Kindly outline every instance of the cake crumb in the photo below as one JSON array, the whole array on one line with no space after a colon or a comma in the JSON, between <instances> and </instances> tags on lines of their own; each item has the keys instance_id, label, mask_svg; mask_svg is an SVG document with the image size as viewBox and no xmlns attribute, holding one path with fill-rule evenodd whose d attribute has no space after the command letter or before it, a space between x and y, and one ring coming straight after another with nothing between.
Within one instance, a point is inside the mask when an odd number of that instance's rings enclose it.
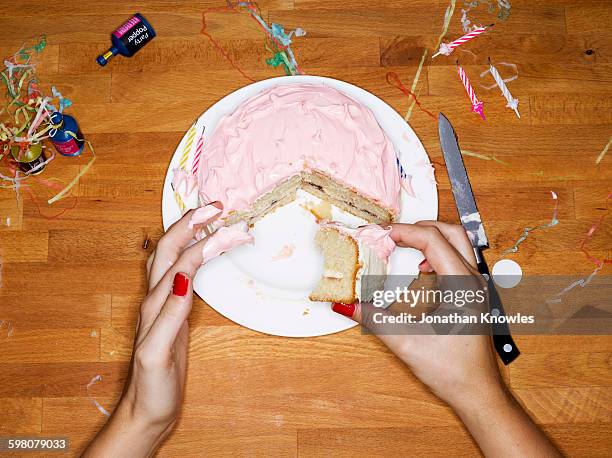
<instances>
[{"instance_id":1,"label":"cake crumb","mask_svg":"<svg viewBox=\"0 0 612 458\"><path fill-rule=\"evenodd\" d=\"M310 310L311 309L307 308L303 311L302 315L305 316L309 315L310 314Z\"/></svg>"},{"instance_id":2,"label":"cake crumb","mask_svg":"<svg viewBox=\"0 0 612 458\"><path fill-rule=\"evenodd\" d=\"M287 244L282 247L282 248L277 255L272 258L272 261L277 261L281 260L286 259L292 256L295 249L295 246L291 244Z\"/></svg>"},{"instance_id":3,"label":"cake crumb","mask_svg":"<svg viewBox=\"0 0 612 458\"><path fill-rule=\"evenodd\" d=\"M318 203L308 202L302 206L314 216L317 222L323 221L327 221L332 220L332 207L330 202L322 200Z\"/></svg>"},{"instance_id":4,"label":"cake crumb","mask_svg":"<svg viewBox=\"0 0 612 458\"><path fill-rule=\"evenodd\" d=\"M94 329L95 330L91 330L90 335L90 337L97 337L97 335L98 335L96 330Z\"/></svg>"}]
</instances>

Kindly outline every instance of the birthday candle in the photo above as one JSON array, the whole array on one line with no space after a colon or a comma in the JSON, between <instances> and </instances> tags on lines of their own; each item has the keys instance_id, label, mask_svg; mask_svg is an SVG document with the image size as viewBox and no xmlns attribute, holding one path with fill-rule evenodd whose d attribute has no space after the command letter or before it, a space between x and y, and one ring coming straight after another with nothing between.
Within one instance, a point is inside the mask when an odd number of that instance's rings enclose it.
<instances>
[{"instance_id":1,"label":"birthday candle","mask_svg":"<svg viewBox=\"0 0 612 458\"><path fill-rule=\"evenodd\" d=\"M204 135L205 127L203 127L201 135L199 137L197 142L192 165L192 174L196 176L199 168L200 161L200 157L202 153L204 141Z\"/></svg>"},{"instance_id":2,"label":"birthday candle","mask_svg":"<svg viewBox=\"0 0 612 458\"><path fill-rule=\"evenodd\" d=\"M186 140L181 157L179 161L179 168L185 169L188 158L191 151L191 148L193 144L194 138L196 133L195 124L190 127L188 131Z\"/></svg>"},{"instance_id":3,"label":"birthday candle","mask_svg":"<svg viewBox=\"0 0 612 458\"><path fill-rule=\"evenodd\" d=\"M495 67L491 63L490 65L489 71L493 77L496 83L500 88L503 95L507 101L507 107L513 109L518 117L520 118L518 107L519 99L513 98L511 94L501 76Z\"/></svg>"},{"instance_id":4,"label":"birthday candle","mask_svg":"<svg viewBox=\"0 0 612 458\"><path fill-rule=\"evenodd\" d=\"M432 56L432 59L438 55L443 54L447 56L451 54L455 48L466 42L471 40L475 38L486 31L488 27L478 27L461 37L449 43L441 43L440 47L438 52Z\"/></svg>"},{"instance_id":5,"label":"birthday candle","mask_svg":"<svg viewBox=\"0 0 612 458\"><path fill-rule=\"evenodd\" d=\"M458 65L458 73L472 104L472 111L479 114L485 121L485 117L483 111L483 102L478 100L466 74L462 67Z\"/></svg>"}]
</instances>

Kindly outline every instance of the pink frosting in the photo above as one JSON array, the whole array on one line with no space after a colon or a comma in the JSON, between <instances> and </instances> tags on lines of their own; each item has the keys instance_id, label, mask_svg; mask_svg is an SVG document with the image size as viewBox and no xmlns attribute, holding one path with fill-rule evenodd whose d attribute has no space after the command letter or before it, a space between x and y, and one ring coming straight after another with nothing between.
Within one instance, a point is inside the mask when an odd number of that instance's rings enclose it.
<instances>
[{"instance_id":1,"label":"pink frosting","mask_svg":"<svg viewBox=\"0 0 612 458\"><path fill-rule=\"evenodd\" d=\"M366 244L376 253L379 258L385 261L388 261L389 257L395 248L396 245L389 235L392 229L385 229L378 225L367 225L357 229L354 236L358 240Z\"/></svg>"},{"instance_id":2,"label":"pink frosting","mask_svg":"<svg viewBox=\"0 0 612 458\"><path fill-rule=\"evenodd\" d=\"M375 252L380 259L387 262L396 245L389 235L392 229L385 229L380 226L375 224L363 226L355 229L336 222L325 221L321 223L321 228L329 227L337 230L349 236L366 245Z\"/></svg>"},{"instance_id":3,"label":"pink frosting","mask_svg":"<svg viewBox=\"0 0 612 458\"><path fill-rule=\"evenodd\" d=\"M247 243L253 243L253 236L246 232L246 224L245 226L239 224L228 227L222 227L209 237L202 249L203 264L240 245Z\"/></svg>"},{"instance_id":4,"label":"pink frosting","mask_svg":"<svg viewBox=\"0 0 612 458\"><path fill-rule=\"evenodd\" d=\"M371 111L356 101L333 88L321 85L280 85L256 95L237 108L233 113L222 118L204 147L202 155L199 180L200 202L219 200L224 204L225 212L232 210L247 210L257 198L273 189L280 182L304 170L313 169L325 172L340 182L353 187L363 194L377 201L397 214L399 210L400 183L393 146L382 130Z\"/></svg>"},{"instance_id":5,"label":"pink frosting","mask_svg":"<svg viewBox=\"0 0 612 458\"><path fill-rule=\"evenodd\" d=\"M204 223L212 218L222 212L222 210L213 205L209 204L201 207L195 210L191 217L187 226L191 229L196 225Z\"/></svg>"}]
</instances>

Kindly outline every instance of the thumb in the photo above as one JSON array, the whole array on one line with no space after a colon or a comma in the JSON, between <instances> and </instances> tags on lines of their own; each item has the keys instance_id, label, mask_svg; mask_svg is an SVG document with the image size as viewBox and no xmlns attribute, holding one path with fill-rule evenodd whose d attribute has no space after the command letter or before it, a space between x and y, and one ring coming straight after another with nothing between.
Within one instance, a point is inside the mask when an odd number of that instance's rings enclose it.
<instances>
[{"instance_id":1,"label":"thumb","mask_svg":"<svg viewBox=\"0 0 612 458\"><path fill-rule=\"evenodd\" d=\"M376 335L393 353L398 354L407 338L412 337L406 334L404 327L401 327L402 331L398 333L399 329L396 324L391 324L389 318L395 315L386 308L377 307L370 303L360 303L350 304L332 303L332 310L337 313L341 314L357 322L370 333Z\"/></svg>"}]
</instances>

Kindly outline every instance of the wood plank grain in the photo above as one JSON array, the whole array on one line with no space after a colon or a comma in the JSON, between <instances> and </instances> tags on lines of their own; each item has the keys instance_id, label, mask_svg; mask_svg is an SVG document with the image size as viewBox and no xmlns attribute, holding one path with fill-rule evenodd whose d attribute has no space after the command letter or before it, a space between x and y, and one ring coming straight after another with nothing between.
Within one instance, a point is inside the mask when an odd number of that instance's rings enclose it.
<instances>
[{"instance_id":1,"label":"wood plank grain","mask_svg":"<svg viewBox=\"0 0 612 458\"><path fill-rule=\"evenodd\" d=\"M137 294L144 292L145 288L144 282L145 262L137 261L124 261L119 265L114 261L101 262L80 258L69 264L33 263L6 263L3 267L3 291L19 291L22 278L45 278L44 284L35 284L29 283L31 293L36 294L60 295L66 293L67 284L73 291L94 291L100 294L116 293ZM95 268L95 272L83 276L83 271L88 271Z\"/></svg>"},{"instance_id":2,"label":"wood plank grain","mask_svg":"<svg viewBox=\"0 0 612 458\"><path fill-rule=\"evenodd\" d=\"M125 74L120 73L113 75L113 101L122 102L126 100L135 102L148 100L162 93L171 97L178 97L184 94L185 87L191 85L198 87L202 111L211 104L218 101L226 94L244 85L244 81L235 70L221 70L211 71L203 67L189 73L172 71L162 74L151 73ZM309 64L309 60L300 60L300 64L306 69L307 73L339 79L355 84L381 97L399 97L399 90L386 82L386 75L388 71L397 71L401 78L405 78L409 83L412 79L417 67L392 67L386 68L361 66L363 60L359 55L354 59L348 59L347 66L351 66L350 73L332 66L322 66L312 67L308 65L318 65L313 62ZM422 83L421 94L427 94L426 67L422 73ZM263 80L265 74L260 71L249 73ZM144 86L143 90L137 92L133 91L134 85ZM136 133L126 133L126 136L144 137ZM162 136L167 133L151 133L152 136ZM353 62L360 66L352 66ZM323 39L328 42L332 39Z\"/></svg>"},{"instance_id":3,"label":"wood plank grain","mask_svg":"<svg viewBox=\"0 0 612 458\"><path fill-rule=\"evenodd\" d=\"M504 36L508 33L527 34L532 35L563 34L569 32L566 28L565 6L548 2L531 2L520 0L512 3L509 20L505 21L499 20L496 15L488 13L486 5L482 4L478 7L470 11L470 18L477 18L480 23L486 25L494 23L496 25L487 33L491 35ZM450 22L448 38L453 39L464 34L460 19L461 11L458 7L455 12L456 20ZM442 22L440 18L440 28Z\"/></svg>"},{"instance_id":4,"label":"wood plank grain","mask_svg":"<svg viewBox=\"0 0 612 458\"><path fill-rule=\"evenodd\" d=\"M89 329L70 329L22 330L18 321L14 326L13 334L5 338L3 344L3 350L0 356L0 363L23 363L89 361L97 361L99 356L99 332L94 333Z\"/></svg>"},{"instance_id":5,"label":"wood plank grain","mask_svg":"<svg viewBox=\"0 0 612 458\"><path fill-rule=\"evenodd\" d=\"M544 64L528 64L519 66L519 79L508 83L508 87L515 98L522 94L565 93L563 94L585 93L589 94L602 93L602 97L608 96L612 91L610 83L612 82L612 64L576 65ZM446 67L440 66L431 66L428 76L431 95L442 95L446 93L449 87L457 83L457 74ZM475 77L477 94L486 94L485 89L478 89L480 85L488 86L496 83L488 73L483 79ZM485 65L464 65L464 69L472 75L478 75L489 68ZM515 73L513 69L498 65L494 62L503 78L512 77ZM495 87L489 91L499 96L499 103L506 103L499 89Z\"/></svg>"},{"instance_id":6,"label":"wood plank grain","mask_svg":"<svg viewBox=\"0 0 612 458\"><path fill-rule=\"evenodd\" d=\"M550 64L590 66L595 63L611 63L612 54L607 44L610 39L610 32L592 32L568 35L555 33L540 34L522 33L508 30L503 33L486 33L469 43L464 49L473 53L476 57L466 53L452 54L448 57L440 56L427 61L427 66L455 66L458 57L462 64L473 64L486 65L489 56L496 62L508 62L523 65L543 65ZM381 54L384 58L382 62L388 65L402 65L414 62L415 58L420 60L423 51L419 53L413 48L426 47L430 50L429 57L440 33L436 30L436 34L415 36L400 32L396 37L381 37ZM463 32L447 35L446 41L453 39Z\"/></svg>"},{"instance_id":7,"label":"wood plank grain","mask_svg":"<svg viewBox=\"0 0 612 458\"><path fill-rule=\"evenodd\" d=\"M357 428L348 426L344 428L326 429L299 429L298 434L298 451L300 456L316 457L329 456L396 456L429 455L433 452L431 443L439 444L435 450L455 450L458 455L479 456L480 452L464 430L458 427L448 427L432 429L413 428ZM545 426L545 431L566 455L581 457L603 457L608 455L611 442L607 432L610 424L593 424Z\"/></svg>"},{"instance_id":8,"label":"wood plank grain","mask_svg":"<svg viewBox=\"0 0 612 458\"><path fill-rule=\"evenodd\" d=\"M57 398L78 396L87 397L87 384L97 375L102 376L102 381L96 383L92 391L96 396L111 397L122 391L128 372L128 364L120 362L89 362L25 363L15 363L5 364L0 375L0 397L5 398L33 397L52 398Z\"/></svg>"},{"instance_id":9,"label":"wood plank grain","mask_svg":"<svg viewBox=\"0 0 612 458\"><path fill-rule=\"evenodd\" d=\"M388 364L363 358L356 358L353 362L341 365L319 359L317 365L307 358L278 359L269 361L256 361L251 359L225 360L207 364L190 363L189 379L199 381L188 383L185 399L186 409L182 413L181 426L192 429L206 425L214 425L214 429L238 429L249 428L254 424L267 428L301 428L316 424L318 428L340 427L349 424L365 427L408 426L413 424L437 426L458 425L458 421L440 401L424 389L408 383L409 379L404 366L396 363ZM372 383L368 371L384 375L384 388ZM275 380L287 381L279 385ZM352 390L345 390L348 382ZM299 379L301 383L289 383ZM223 387L220 392L215 387Z\"/></svg>"},{"instance_id":10,"label":"wood plank grain","mask_svg":"<svg viewBox=\"0 0 612 458\"><path fill-rule=\"evenodd\" d=\"M47 260L49 235L47 231L13 232L6 231L0 233L0 255L5 262L43 262Z\"/></svg>"},{"instance_id":11,"label":"wood plank grain","mask_svg":"<svg viewBox=\"0 0 612 458\"><path fill-rule=\"evenodd\" d=\"M612 336L601 336L575 335L563 336L533 335L531 336L521 335L516 337L517 344L524 351L531 354L540 353L566 353L568 348L580 348L590 352L604 352L609 350L612 343Z\"/></svg>"},{"instance_id":12,"label":"wood plank grain","mask_svg":"<svg viewBox=\"0 0 612 458\"><path fill-rule=\"evenodd\" d=\"M24 294L20 291L13 291L11 295L4 291L0 303L0 319L10 320L21 330L63 329L78 328L87 328L91 330L95 330L100 327L110 325L111 315L111 298L109 294L86 294L82 293L53 295L31 292Z\"/></svg>"},{"instance_id":13,"label":"wood plank grain","mask_svg":"<svg viewBox=\"0 0 612 458\"><path fill-rule=\"evenodd\" d=\"M609 391L609 387L589 387L564 387L525 389L516 389L515 393L518 399L538 424L568 424L602 422L610 423L612 419L611 397Z\"/></svg>"},{"instance_id":14,"label":"wood plank grain","mask_svg":"<svg viewBox=\"0 0 612 458\"><path fill-rule=\"evenodd\" d=\"M567 26L567 30L569 33L597 31L609 31L612 20L612 13L608 5L603 4L597 5L590 5L573 5L565 7L565 11Z\"/></svg>"},{"instance_id":15,"label":"wood plank grain","mask_svg":"<svg viewBox=\"0 0 612 458\"><path fill-rule=\"evenodd\" d=\"M42 81L51 80L55 80L55 74L57 74L59 69L59 45L48 43L42 52L37 55L36 74L43 77ZM20 50L24 40L19 40L11 44L8 42L3 40L0 44L0 56L3 59L11 57ZM30 45L38 42L38 33L36 33L27 38L32 39L25 44Z\"/></svg>"},{"instance_id":16,"label":"wood plank grain","mask_svg":"<svg viewBox=\"0 0 612 458\"><path fill-rule=\"evenodd\" d=\"M39 227L43 224L50 229L71 229L77 221L80 228L97 228L133 225L147 227L161 226L161 209L158 204L159 200L147 199L141 195L137 198L130 199L126 198L114 198L106 196L98 196L89 198L79 197L75 207L58 218L50 220L41 215L37 208L27 202L24 207L24 226L26 230ZM112 217L101 218L101 215L112 215ZM74 206L74 202L70 202L70 206Z\"/></svg>"},{"instance_id":17,"label":"wood plank grain","mask_svg":"<svg viewBox=\"0 0 612 458\"><path fill-rule=\"evenodd\" d=\"M299 456L310 457L327 457L331 456L348 457L388 457L427 456L433 453L431 444L435 442L437 450L452 450L456 455L465 456L479 456L479 450L467 432L461 426L439 426L435 428L406 427L398 428L388 427L372 428L347 424L343 427L322 429L318 428L306 428L298 430L298 450Z\"/></svg>"},{"instance_id":18,"label":"wood plank grain","mask_svg":"<svg viewBox=\"0 0 612 458\"><path fill-rule=\"evenodd\" d=\"M559 94L551 94L541 95L533 95L529 97L529 101L531 112L531 123L536 125L555 124L587 124L591 125L612 124L612 98L610 97L595 95L582 95L564 94L560 100Z\"/></svg>"},{"instance_id":19,"label":"wood plank grain","mask_svg":"<svg viewBox=\"0 0 612 458\"><path fill-rule=\"evenodd\" d=\"M93 75L73 74L64 74L60 77L47 77L40 85L40 89L46 94L51 94L51 86L56 86L61 92L63 96L69 99L75 104L85 104L93 102L108 102L111 98L111 75L102 73Z\"/></svg>"},{"instance_id":20,"label":"wood plank grain","mask_svg":"<svg viewBox=\"0 0 612 458\"><path fill-rule=\"evenodd\" d=\"M244 456L296 457L297 434L296 430L284 429L278 432L278 428L260 429L255 425L251 428L246 428L227 430L202 430L201 428L189 429L182 428L180 424L177 428L164 443L156 455L161 457L192 456L197 457L202 455L219 457Z\"/></svg>"},{"instance_id":21,"label":"wood plank grain","mask_svg":"<svg viewBox=\"0 0 612 458\"><path fill-rule=\"evenodd\" d=\"M411 10L404 8L365 8L357 11L348 9L344 10L331 9L327 10L316 9L308 10L269 10L269 21L280 23L290 29L301 27L308 31L308 35L314 37L343 37L376 36L388 37L398 35L408 30L415 34L430 34L437 33L437 19L443 16L443 10L439 4L435 4L426 9Z\"/></svg>"},{"instance_id":22,"label":"wood plank grain","mask_svg":"<svg viewBox=\"0 0 612 458\"><path fill-rule=\"evenodd\" d=\"M108 49L110 45L109 34L126 20L126 13L118 14L111 11L103 14L99 11L93 12L93 14L82 16L74 15L58 17L51 15L40 15L30 16L15 14L0 17L0 39L4 43L17 43L34 36L38 36L43 30L49 43L56 44L75 42L100 43L101 47L98 54ZM198 35L201 28L201 14L197 12L186 13L176 12L165 13L157 12L152 12L147 15L159 35L172 37L194 35ZM22 26L14 27L16 23ZM92 57L94 61L97 54Z\"/></svg>"},{"instance_id":23,"label":"wood plank grain","mask_svg":"<svg viewBox=\"0 0 612 458\"><path fill-rule=\"evenodd\" d=\"M609 351L603 352L593 352L583 351L578 353L554 353L521 355L521 358L510 366L510 378L513 389L519 389L537 387L566 387L597 386L609 387L612 379L612 357Z\"/></svg>"},{"instance_id":24,"label":"wood plank grain","mask_svg":"<svg viewBox=\"0 0 612 458\"><path fill-rule=\"evenodd\" d=\"M18 203L16 198L12 190L3 190L0 193L0 232L13 232L21 230L22 222L22 210L21 203Z\"/></svg>"},{"instance_id":25,"label":"wood plank grain","mask_svg":"<svg viewBox=\"0 0 612 458\"><path fill-rule=\"evenodd\" d=\"M44 398L42 425L42 434L52 436L67 436L70 440L70 453L75 456L80 456L86 446L105 423L107 419L91 402L87 397L64 397L60 398ZM91 391L95 398L107 411L112 412L118 400L118 396L109 397L95 396L97 387Z\"/></svg>"},{"instance_id":26,"label":"wood plank grain","mask_svg":"<svg viewBox=\"0 0 612 458\"><path fill-rule=\"evenodd\" d=\"M175 12L196 14L207 8L223 6L218 0L198 0L187 2L177 2L173 0L147 0L133 1L128 4L118 3L112 0L97 0L94 8L91 3L83 2L72 5L59 5L50 0L21 0L19 6L18 16L36 16L40 14L41 9L45 9L51 17L60 17L76 15L81 16L99 15L101 11L111 11L115 14L121 14L126 16L113 27L115 28L124 22L137 10L144 15L150 13L168 13ZM294 0L259 0L258 5L262 8L289 9L293 7ZM110 35L112 29L107 31ZM7 16L12 15L7 12Z\"/></svg>"},{"instance_id":27,"label":"wood plank grain","mask_svg":"<svg viewBox=\"0 0 612 458\"><path fill-rule=\"evenodd\" d=\"M7 398L0 398L0 404L3 414L0 418L0 431L3 435L16 434L35 434L40 433L41 429L42 411L42 399L33 397Z\"/></svg>"}]
</instances>

